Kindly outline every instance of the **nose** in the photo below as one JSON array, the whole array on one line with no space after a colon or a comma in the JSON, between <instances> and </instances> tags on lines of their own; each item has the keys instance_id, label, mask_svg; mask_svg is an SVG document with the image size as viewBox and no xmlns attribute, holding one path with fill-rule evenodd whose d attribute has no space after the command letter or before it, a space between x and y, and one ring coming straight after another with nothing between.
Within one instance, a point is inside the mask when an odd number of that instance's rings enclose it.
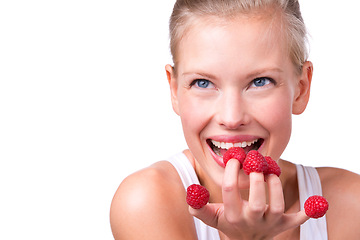
<instances>
[{"instance_id":1,"label":"nose","mask_svg":"<svg viewBox=\"0 0 360 240\"><path fill-rule=\"evenodd\" d=\"M231 92L222 94L221 99L218 103L218 123L228 129L234 130L246 125L250 123L250 116L248 113L248 105L241 94L237 92L233 91Z\"/></svg>"}]
</instances>

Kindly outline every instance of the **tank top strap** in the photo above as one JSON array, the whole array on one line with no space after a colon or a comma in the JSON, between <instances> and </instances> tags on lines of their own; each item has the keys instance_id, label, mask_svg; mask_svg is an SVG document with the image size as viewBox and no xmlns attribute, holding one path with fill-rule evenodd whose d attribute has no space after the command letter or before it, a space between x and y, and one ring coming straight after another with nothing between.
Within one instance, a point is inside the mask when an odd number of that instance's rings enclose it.
<instances>
[{"instance_id":1,"label":"tank top strap","mask_svg":"<svg viewBox=\"0 0 360 240\"><path fill-rule=\"evenodd\" d=\"M192 165L184 153L179 153L175 155L174 155L167 160L168 161L174 166L178 173L180 177L185 189L189 186L193 184L199 184L199 181L195 171Z\"/></svg>"},{"instance_id":2,"label":"tank top strap","mask_svg":"<svg viewBox=\"0 0 360 240\"><path fill-rule=\"evenodd\" d=\"M199 184L199 180L194 169L192 165L184 153L179 153L166 160L171 163L177 171L180 177L185 189L189 186L193 184ZM197 235L198 240L221 240L217 229L211 227L207 225L200 220L195 217L193 217Z\"/></svg>"},{"instance_id":3,"label":"tank top strap","mask_svg":"<svg viewBox=\"0 0 360 240\"><path fill-rule=\"evenodd\" d=\"M314 167L309 167L300 165L296 165L299 191L300 209L303 210L304 208L304 204L307 198L313 195L322 195L322 190L320 178L317 171ZM317 219L310 219L302 225L300 227L300 240L328 240L327 231L326 214L324 217Z\"/></svg>"}]
</instances>

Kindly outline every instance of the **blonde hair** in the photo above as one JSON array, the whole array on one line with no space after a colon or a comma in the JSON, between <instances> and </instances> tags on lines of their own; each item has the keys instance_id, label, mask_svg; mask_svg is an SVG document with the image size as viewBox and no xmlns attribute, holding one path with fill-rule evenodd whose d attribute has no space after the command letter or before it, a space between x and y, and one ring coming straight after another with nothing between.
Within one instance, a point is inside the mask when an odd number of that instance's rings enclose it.
<instances>
[{"instance_id":1,"label":"blonde hair","mask_svg":"<svg viewBox=\"0 0 360 240\"><path fill-rule=\"evenodd\" d=\"M270 10L268 9L280 10L284 32L291 61L300 72L304 63L308 59L307 40L307 31L302 17L298 0L176 0L170 20L169 31L170 29L170 48L173 59L174 65L176 65L177 59L177 49L181 40L189 29L194 21L200 17L214 16L225 19L232 19L240 14L247 15L261 13L262 10Z\"/></svg>"}]
</instances>

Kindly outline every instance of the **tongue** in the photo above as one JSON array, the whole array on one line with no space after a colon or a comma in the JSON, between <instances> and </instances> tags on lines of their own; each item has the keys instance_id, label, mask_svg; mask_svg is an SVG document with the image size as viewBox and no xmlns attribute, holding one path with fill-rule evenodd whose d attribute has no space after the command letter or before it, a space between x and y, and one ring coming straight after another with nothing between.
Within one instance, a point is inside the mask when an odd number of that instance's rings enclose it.
<instances>
[{"instance_id":1,"label":"tongue","mask_svg":"<svg viewBox=\"0 0 360 240\"><path fill-rule=\"evenodd\" d=\"M253 148L256 146L252 145L250 146L246 146L248 147L242 148L245 150L246 154L250 151L255 149Z\"/></svg>"},{"instance_id":2,"label":"tongue","mask_svg":"<svg viewBox=\"0 0 360 240\"><path fill-rule=\"evenodd\" d=\"M220 152L221 156L225 156L224 155L227 151L227 149L224 149L220 148Z\"/></svg>"}]
</instances>

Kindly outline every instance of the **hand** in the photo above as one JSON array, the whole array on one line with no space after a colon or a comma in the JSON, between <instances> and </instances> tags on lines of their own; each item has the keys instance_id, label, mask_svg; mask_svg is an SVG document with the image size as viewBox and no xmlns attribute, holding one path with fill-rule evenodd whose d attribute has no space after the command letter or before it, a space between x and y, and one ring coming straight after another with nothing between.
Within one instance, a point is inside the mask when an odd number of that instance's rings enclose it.
<instances>
[{"instance_id":1,"label":"hand","mask_svg":"<svg viewBox=\"0 0 360 240\"><path fill-rule=\"evenodd\" d=\"M240 169L240 164L236 159L231 159L226 166L223 181L222 191L223 203L208 204L201 209L197 210L189 207L190 213L201 220L208 225L218 229L226 235L228 239L254 240L259 239L271 239L282 232L300 225L309 219L303 210L293 214L284 214L285 205L284 200L283 191L280 179L275 175L269 175L265 184L264 180L264 175L261 173L250 173L250 185L249 200L247 201L241 198L238 185L238 177ZM269 204L266 204L266 183L268 187Z\"/></svg>"}]
</instances>

